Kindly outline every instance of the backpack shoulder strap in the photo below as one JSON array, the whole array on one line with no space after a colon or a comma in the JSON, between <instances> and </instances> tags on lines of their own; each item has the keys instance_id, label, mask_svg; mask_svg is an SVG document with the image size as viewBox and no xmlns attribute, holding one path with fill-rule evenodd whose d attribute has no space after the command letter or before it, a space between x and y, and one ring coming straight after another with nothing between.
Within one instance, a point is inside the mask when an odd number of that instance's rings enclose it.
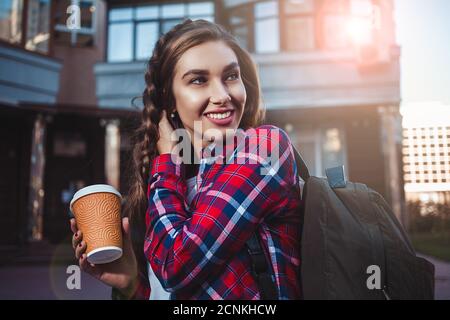
<instances>
[{"instance_id":1,"label":"backpack shoulder strap","mask_svg":"<svg viewBox=\"0 0 450 320\"><path fill-rule=\"evenodd\" d=\"M299 152L296 149L293 145L292 145L294 156L297 168L297 173L305 182L309 179L310 175L308 168Z\"/></svg>"},{"instance_id":2,"label":"backpack shoulder strap","mask_svg":"<svg viewBox=\"0 0 450 320\"><path fill-rule=\"evenodd\" d=\"M255 231L247 242L247 248L251 258L252 262L252 270L260 290L260 296L261 300L278 300L277 289L274 282L271 277L272 272L262 248L258 240L257 235Z\"/></svg>"}]
</instances>

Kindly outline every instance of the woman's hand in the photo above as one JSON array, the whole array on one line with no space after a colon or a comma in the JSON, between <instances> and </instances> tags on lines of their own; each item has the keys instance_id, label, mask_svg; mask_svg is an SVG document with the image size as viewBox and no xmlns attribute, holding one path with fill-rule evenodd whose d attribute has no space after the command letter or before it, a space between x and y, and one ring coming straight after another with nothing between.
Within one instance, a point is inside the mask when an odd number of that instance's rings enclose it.
<instances>
[{"instance_id":1,"label":"woman's hand","mask_svg":"<svg viewBox=\"0 0 450 320\"><path fill-rule=\"evenodd\" d=\"M136 289L138 276L138 270L136 258L132 248L129 222L128 218L123 218L122 221L123 243L123 254L121 258L108 264L100 264L96 265L90 264L87 260L87 256L85 252L87 248L85 241L82 240L83 236L81 231L77 229L76 221L73 217L70 221L71 230L74 234L72 240L72 245L75 251L75 255L79 262L80 268L95 278L112 287L116 288L126 295L131 297Z\"/></svg>"},{"instance_id":2,"label":"woman's hand","mask_svg":"<svg viewBox=\"0 0 450 320\"><path fill-rule=\"evenodd\" d=\"M160 137L157 143L157 147L159 154L172 153L176 145L177 141L172 141L171 136L174 131L174 129L168 119L166 110L163 110L161 119L158 126L159 128L159 133Z\"/></svg>"}]
</instances>

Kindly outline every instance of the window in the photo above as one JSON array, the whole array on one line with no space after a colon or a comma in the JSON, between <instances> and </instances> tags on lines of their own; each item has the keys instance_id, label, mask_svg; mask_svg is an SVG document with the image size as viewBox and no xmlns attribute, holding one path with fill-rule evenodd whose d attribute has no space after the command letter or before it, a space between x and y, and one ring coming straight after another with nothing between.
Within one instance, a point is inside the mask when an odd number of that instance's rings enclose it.
<instances>
[{"instance_id":1,"label":"window","mask_svg":"<svg viewBox=\"0 0 450 320\"><path fill-rule=\"evenodd\" d=\"M50 4L51 4L49 0L28 0L27 23L27 28L26 37L25 48L32 51L36 51L44 53L48 52L49 46L49 26Z\"/></svg>"},{"instance_id":2,"label":"window","mask_svg":"<svg viewBox=\"0 0 450 320\"><path fill-rule=\"evenodd\" d=\"M136 36L137 45L136 52L136 57L139 61L139 59L145 59L151 56L151 50L156 42L158 34L158 24L155 22L147 22L145 23L141 23L137 25Z\"/></svg>"},{"instance_id":3,"label":"window","mask_svg":"<svg viewBox=\"0 0 450 320\"><path fill-rule=\"evenodd\" d=\"M302 51L311 50L315 48L316 35L315 26L316 19L315 15L316 11L315 4L316 2L312 0L282 0L284 27L286 37L285 42L285 47L287 51Z\"/></svg>"},{"instance_id":4,"label":"window","mask_svg":"<svg viewBox=\"0 0 450 320\"><path fill-rule=\"evenodd\" d=\"M260 53L267 53L278 52L280 48L279 34L280 34L279 28L278 9L278 1L269 1L265 2L256 3L254 8L255 22L255 52Z\"/></svg>"},{"instance_id":5,"label":"window","mask_svg":"<svg viewBox=\"0 0 450 320\"><path fill-rule=\"evenodd\" d=\"M55 9L55 25L54 38L56 44L63 45L85 47L89 47L94 45L94 41L96 16L96 9L95 4L96 0L60 0L56 2ZM67 23L69 16L66 9L72 5L78 5L80 9L80 24L79 28L68 28Z\"/></svg>"},{"instance_id":6,"label":"window","mask_svg":"<svg viewBox=\"0 0 450 320\"><path fill-rule=\"evenodd\" d=\"M308 51L316 48L316 23L317 9L314 0L274 0L268 1L260 0L258 1L246 2L229 9L228 19L228 23L232 33L236 36L242 46L251 52L260 53L273 53L283 51Z\"/></svg>"},{"instance_id":7,"label":"window","mask_svg":"<svg viewBox=\"0 0 450 320\"><path fill-rule=\"evenodd\" d=\"M228 22L229 28L238 41L241 46L251 52L260 53L272 53L279 52L281 48L280 35L279 0L272 0L270 1L265 1L245 2L237 6L230 8L228 14Z\"/></svg>"},{"instance_id":8,"label":"window","mask_svg":"<svg viewBox=\"0 0 450 320\"><path fill-rule=\"evenodd\" d=\"M214 4L211 2L195 2L193 3L185 3L157 4L128 7L112 7L109 11L107 61L111 62L124 62L138 60L146 60L151 56L154 46L160 35L164 34L174 26L188 18L193 20L202 19L210 21L214 21Z\"/></svg>"},{"instance_id":9,"label":"window","mask_svg":"<svg viewBox=\"0 0 450 320\"><path fill-rule=\"evenodd\" d=\"M51 0L4 0L0 2L0 39L13 44L19 45L30 51L35 51L43 53L47 53L49 49L49 32L50 12ZM25 30L23 30L23 22L24 16L26 17ZM25 16L25 10L27 11Z\"/></svg>"},{"instance_id":10,"label":"window","mask_svg":"<svg viewBox=\"0 0 450 320\"><path fill-rule=\"evenodd\" d=\"M237 37L241 45L251 52L260 53L267 53L283 51L292 51L296 52L316 50L324 48L329 49L336 49L348 47L350 41L347 26L351 10L351 0L255 0L241 3L230 8L228 14L228 23L232 33Z\"/></svg>"},{"instance_id":11,"label":"window","mask_svg":"<svg viewBox=\"0 0 450 320\"><path fill-rule=\"evenodd\" d=\"M330 15L325 15L323 22L323 47L330 49L337 49L346 47L348 44L347 38L343 26L345 23L345 17L342 15Z\"/></svg>"},{"instance_id":12,"label":"window","mask_svg":"<svg viewBox=\"0 0 450 320\"><path fill-rule=\"evenodd\" d=\"M22 21L23 1L5 0L0 2L0 39L16 44L21 44L22 40Z\"/></svg>"},{"instance_id":13,"label":"window","mask_svg":"<svg viewBox=\"0 0 450 320\"><path fill-rule=\"evenodd\" d=\"M254 44L252 40L254 37L253 23L254 17L253 6L247 3L236 7L232 8L229 13L229 23L231 31L238 41L241 46L250 52L254 52Z\"/></svg>"},{"instance_id":14,"label":"window","mask_svg":"<svg viewBox=\"0 0 450 320\"><path fill-rule=\"evenodd\" d=\"M344 139L342 128L328 127L327 128L307 129L294 130L290 136L293 143L298 149L305 161L311 174L318 176L325 176L325 169L328 168L344 165L345 170L347 171L346 164Z\"/></svg>"},{"instance_id":15,"label":"window","mask_svg":"<svg viewBox=\"0 0 450 320\"><path fill-rule=\"evenodd\" d=\"M322 33L320 38L321 42L320 46L329 49L338 49L347 47L349 45L349 41L347 27L349 13L348 12L348 0L327 0L322 3L321 13L322 25Z\"/></svg>"},{"instance_id":16,"label":"window","mask_svg":"<svg viewBox=\"0 0 450 320\"><path fill-rule=\"evenodd\" d=\"M131 35L133 34L133 23L129 22L110 24L109 28L108 37L108 61L128 61L133 59L133 52L132 47L133 43L133 39Z\"/></svg>"},{"instance_id":17,"label":"window","mask_svg":"<svg viewBox=\"0 0 450 320\"><path fill-rule=\"evenodd\" d=\"M322 143L321 143L323 159L322 168L322 175L325 175L325 169L334 167L339 166L344 164L344 155L343 142L342 131L337 128L327 128L322 130L322 134L321 135L322 139Z\"/></svg>"}]
</instances>

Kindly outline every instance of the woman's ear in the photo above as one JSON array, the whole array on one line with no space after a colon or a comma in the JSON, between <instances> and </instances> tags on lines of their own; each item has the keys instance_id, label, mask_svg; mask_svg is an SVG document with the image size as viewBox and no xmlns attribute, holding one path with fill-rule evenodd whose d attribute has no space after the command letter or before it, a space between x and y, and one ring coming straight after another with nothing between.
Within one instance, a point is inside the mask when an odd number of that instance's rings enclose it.
<instances>
[{"instance_id":1,"label":"woman's ear","mask_svg":"<svg viewBox=\"0 0 450 320\"><path fill-rule=\"evenodd\" d=\"M179 116L176 109L174 107L172 110L171 108L168 115L169 121L172 125L174 129L177 129L182 127L181 120L179 117Z\"/></svg>"}]
</instances>

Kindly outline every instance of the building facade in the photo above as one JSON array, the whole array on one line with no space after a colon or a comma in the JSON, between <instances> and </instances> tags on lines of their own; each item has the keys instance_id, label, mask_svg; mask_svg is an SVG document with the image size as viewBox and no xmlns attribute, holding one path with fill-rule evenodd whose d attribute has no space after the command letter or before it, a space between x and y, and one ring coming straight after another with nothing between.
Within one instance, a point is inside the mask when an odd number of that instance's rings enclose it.
<instances>
[{"instance_id":1,"label":"building facade","mask_svg":"<svg viewBox=\"0 0 450 320\"><path fill-rule=\"evenodd\" d=\"M405 192L407 201L419 201L423 203L431 202L450 205L450 113L448 105L440 104L435 102L414 103L405 107L414 110L409 115L404 118L403 127L403 159L405 178Z\"/></svg>"},{"instance_id":2,"label":"building facade","mask_svg":"<svg viewBox=\"0 0 450 320\"><path fill-rule=\"evenodd\" d=\"M131 149L130 136L139 119L139 107L132 107L131 99L140 96L145 86L143 74L154 45L159 36L184 19L204 19L220 23L237 37L241 45L251 52L260 74L266 121L286 130L305 159L312 174L323 175L325 168L343 164L349 179L365 183L381 193L392 205L396 215L407 225L403 205L404 199L401 148L402 141L399 74L399 49L395 42L393 11L393 0L275 0L255 1L245 0L180 1L70 0L61 1L41 0L9 0L0 4L0 40L0 80L1 118L8 125L0 129L2 145L2 181L0 195L13 201L1 201L1 229L10 230L8 239L0 239L0 245L44 239L59 242L69 233L66 217L67 203L75 190L87 184L106 182L117 186L124 195L127 189L127 168ZM16 185L10 186L14 175Z\"/></svg>"}]
</instances>

